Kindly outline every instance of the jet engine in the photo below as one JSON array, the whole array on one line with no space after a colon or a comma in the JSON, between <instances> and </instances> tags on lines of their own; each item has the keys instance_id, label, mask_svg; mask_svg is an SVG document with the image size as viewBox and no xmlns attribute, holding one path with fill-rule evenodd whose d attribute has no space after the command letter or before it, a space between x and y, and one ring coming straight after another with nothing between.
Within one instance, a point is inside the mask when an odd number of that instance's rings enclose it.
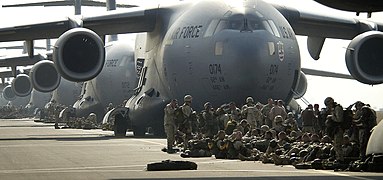
<instances>
[{"instance_id":1,"label":"jet engine","mask_svg":"<svg viewBox=\"0 0 383 180\"><path fill-rule=\"evenodd\" d=\"M12 89L11 85L7 85L3 90L3 95L4 99L6 99L8 101L12 101L16 99L16 96Z\"/></svg>"},{"instance_id":2,"label":"jet engine","mask_svg":"<svg viewBox=\"0 0 383 180\"><path fill-rule=\"evenodd\" d=\"M299 99L299 98L303 97L306 92L307 88L307 79L304 73L302 72L301 71L298 79L298 83L295 89L294 90L294 94L293 98L295 99Z\"/></svg>"},{"instance_id":3,"label":"jet engine","mask_svg":"<svg viewBox=\"0 0 383 180\"><path fill-rule=\"evenodd\" d=\"M94 32L88 29L82 28L74 28L62 34L56 42L53 52L53 60L59 73L60 73L62 77L70 81L79 82L86 81L92 79L98 75L102 69L104 64L105 58L105 51L104 44L101 38Z\"/></svg>"},{"instance_id":4,"label":"jet engine","mask_svg":"<svg viewBox=\"0 0 383 180\"><path fill-rule=\"evenodd\" d=\"M347 49L345 58L347 67L350 73L354 78L360 82L371 85L383 83L383 33L376 31L368 31L357 36L351 41Z\"/></svg>"},{"instance_id":5,"label":"jet engine","mask_svg":"<svg viewBox=\"0 0 383 180\"><path fill-rule=\"evenodd\" d=\"M53 62L48 60L42 60L35 64L32 68L29 74L34 89L41 92L50 92L56 89L60 83L61 78L57 71Z\"/></svg>"},{"instance_id":6,"label":"jet engine","mask_svg":"<svg viewBox=\"0 0 383 180\"><path fill-rule=\"evenodd\" d=\"M24 74L19 74L12 80L11 87L13 91L16 96L23 97L27 96L31 93L32 89L32 84L30 79L28 75Z\"/></svg>"}]
</instances>

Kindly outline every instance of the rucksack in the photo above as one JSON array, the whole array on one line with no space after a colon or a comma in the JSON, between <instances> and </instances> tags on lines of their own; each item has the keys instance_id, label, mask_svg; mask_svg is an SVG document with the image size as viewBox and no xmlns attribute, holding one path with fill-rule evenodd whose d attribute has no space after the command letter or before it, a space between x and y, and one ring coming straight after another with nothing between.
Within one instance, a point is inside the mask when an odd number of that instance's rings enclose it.
<instances>
[{"instance_id":1,"label":"rucksack","mask_svg":"<svg viewBox=\"0 0 383 180\"><path fill-rule=\"evenodd\" d=\"M342 129L350 129L352 125L353 121L353 111L350 109L344 109L343 112L343 122L342 120L341 125Z\"/></svg>"}]
</instances>

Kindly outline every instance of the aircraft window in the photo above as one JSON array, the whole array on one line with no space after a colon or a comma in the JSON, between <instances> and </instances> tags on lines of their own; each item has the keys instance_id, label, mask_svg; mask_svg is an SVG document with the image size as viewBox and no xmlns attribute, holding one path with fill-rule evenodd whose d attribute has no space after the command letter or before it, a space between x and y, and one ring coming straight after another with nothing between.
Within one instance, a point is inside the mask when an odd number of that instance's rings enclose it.
<instances>
[{"instance_id":1,"label":"aircraft window","mask_svg":"<svg viewBox=\"0 0 383 180\"><path fill-rule=\"evenodd\" d=\"M217 33L221 31L227 27L228 25L228 21L226 20L221 20L217 26L215 30L215 33Z\"/></svg>"},{"instance_id":2,"label":"aircraft window","mask_svg":"<svg viewBox=\"0 0 383 180\"><path fill-rule=\"evenodd\" d=\"M217 28L216 28L214 33L217 33L225 29L240 30L243 28L244 21L243 20L243 19L239 20L229 20L231 21L226 20L222 20L218 23Z\"/></svg>"},{"instance_id":3,"label":"aircraft window","mask_svg":"<svg viewBox=\"0 0 383 180\"><path fill-rule=\"evenodd\" d=\"M272 34L278 37L280 37L280 34L277 28L272 20L264 20L263 23L262 23L266 30Z\"/></svg>"},{"instance_id":4,"label":"aircraft window","mask_svg":"<svg viewBox=\"0 0 383 180\"><path fill-rule=\"evenodd\" d=\"M223 53L223 47L224 43L222 42L216 42L215 49L215 55L217 56L218 55L222 55Z\"/></svg>"},{"instance_id":5,"label":"aircraft window","mask_svg":"<svg viewBox=\"0 0 383 180\"><path fill-rule=\"evenodd\" d=\"M266 30L272 34L274 35L274 34L271 27L268 23L267 21L263 21L263 24Z\"/></svg>"},{"instance_id":6,"label":"aircraft window","mask_svg":"<svg viewBox=\"0 0 383 180\"><path fill-rule=\"evenodd\" d=\"M213 19L210 23L205 33L204 37L209 37L213 35L216 28L219 22L219 20L215 19Z\"/></svg>"},{"instance_id":7,"label":"aircraft window","mask_svg":"<svg viewBox=\"0 0 383 180\"><path fill-rule=\"evenodd\" d=\"M238 30L242 29L243 23L243 21L239 20L231 20L230 22L229 20L229 25L231 25L227 28L229 29L233 29Z\"/></svg>"},{"instance_id":8,"label":"aircraft window","mask_svg":"<svg viewBox=\"0 0 383 180\"><path fill-rule=\"evenodd\" d=\"M248 20L248 25L251 30L255 30L264 29L260 23L259 21L254 20L250 20L249 22Z\"/></svg>"},{"instance_id":9,"label":"aircraft window","mask_svg":"<svg viewBox=\"0 0 383 180\"><path fill-rule=\"evenodd\" d=\"M272 20L268 20L269 23L273 31L275 36L280 37L281 37L279 32L275 24Z\"/></svg>"}]
</instances>

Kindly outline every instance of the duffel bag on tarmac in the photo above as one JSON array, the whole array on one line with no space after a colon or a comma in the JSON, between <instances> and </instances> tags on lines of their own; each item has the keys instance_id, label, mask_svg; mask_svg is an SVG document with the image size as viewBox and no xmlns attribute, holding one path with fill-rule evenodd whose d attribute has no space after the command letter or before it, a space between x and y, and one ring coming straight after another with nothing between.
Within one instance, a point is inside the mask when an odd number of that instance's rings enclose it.
<instances>
[{"instance_id":1,"label":"duffel bag on tarmac","mask_svg":"<svg viewBox=\"0 0 383 180\"><path fill-rule=\"evenodd\" d=\"M299 163L293 166L297 169L312 169L311 164L305 163Z\"/></svg>"},{"instance_id":2,"label":"duffel bag on tarmac","mask_svg":"<svg viewBox=\"0 0 383 180\"><path fill-rule=\"evenodd\" d=\"M153 163L147 164L147 171L159 171L176 170L196 170L197 168L197 164L193 162L187 161L177 161L168 160L160 162L156 163Z\"/></svg>"}]
</instances>

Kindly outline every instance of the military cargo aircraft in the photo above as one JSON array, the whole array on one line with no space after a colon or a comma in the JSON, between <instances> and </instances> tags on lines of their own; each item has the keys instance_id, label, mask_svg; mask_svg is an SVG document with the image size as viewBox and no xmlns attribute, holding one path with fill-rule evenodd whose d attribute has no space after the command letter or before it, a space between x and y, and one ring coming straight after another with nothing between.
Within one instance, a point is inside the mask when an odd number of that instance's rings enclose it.
<instances>
[{"instance_id":1,"label":"military cargo aircraft","mask_svg":"<svg viewBox=\"0 0 383 180\"><path fill-rule=\"evenodd\" d=\"M85 82L83 86L77 83L70 82L60 77L51 61L46 60L40 61L34 64L28 76L24 74L16 77L12 84L12 89L16 95L21 97L29 95L32 89L42 92L50 92L54 90L52 99L58 103L67 106L73 106L76 110L76 115L80 117L86 117L92 112L96 113L100 121L105 113L105 109L109 103L115 104L119 104L133 95L133 90L136 86L138 78L135 68L133 49L129 43L121 41L115 42L117 36L109 39L115 40L106 45L106 55L105 67L96 78ZM38 5L57 6L62 6L66 3L73 3L73 1L58 1L53 4L45 3L40 3L9 5L5 7ZM89 4L93 1L76 1L75 10L76 15L81 13L81 5L92 6L99 6L100 4ZM117 4L113 0L106 3L100 3L104 6L107 5L107 10L113 10L117 7L133 7L131 6ZM9 63L18 64L18 62L12 61Z\"/></svg>"},{"instance_id":2,"label":"military cargo aircraft","mask_svg":"<svg viewBox=\"0 0 383 180\"><path fill-rule=\"evenodd\" d=\"M87 81L97 76L104 66L105 50L102 37L109 34L147 32L146 38L141 38L147 44L139 48L145 49L145 61L134 96L130 98L126 106L129 110L129 125L137 135L143 134L146 127L152 127L159 135L162 130L163 107L172 98L182 99L185 94L193 94L193 107L200 108L207 100L216 106L228 101L243 102L248 95L264 103L269 96L289 102L296 94L302 94L306 86L305 75L301 72L299 47L295 35L308 35L308 47L310 54L314 59L318 59L323 44L326 38L336 38L352 40L346 52L347 65L351 75L360 82L368 84L380 84L383 80L382 67L380 49L382 41L382 23L346 18L341 18L329 15L325 16L275 4L270 4L260 0L234 1L223 1L207 0L205 1L180 2L173 5L150 8L133 8L122 11L108 12L94 16L88 16L58 19L57 21L39 22L17 26L0 28L0 41L28 40L60 37L55 45L53 57L57 69L64 78L73 81Z\"/></svg>"}]
</instances>

